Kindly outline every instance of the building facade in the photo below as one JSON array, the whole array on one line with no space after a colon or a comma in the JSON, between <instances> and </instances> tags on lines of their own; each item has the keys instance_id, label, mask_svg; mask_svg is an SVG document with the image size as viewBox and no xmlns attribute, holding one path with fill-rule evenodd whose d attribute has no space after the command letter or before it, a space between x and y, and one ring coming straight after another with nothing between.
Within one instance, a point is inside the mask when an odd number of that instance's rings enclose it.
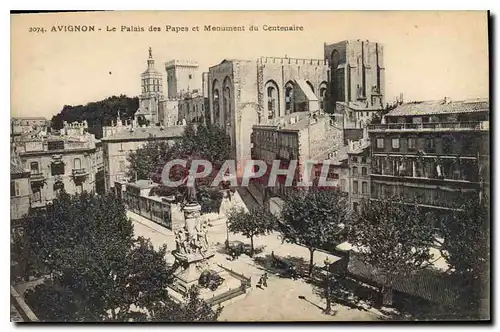
<instances>
[{"instance_id":1,"label":"building facade","mask_svg":"<svg viewBox=\"0 0 500 332\"><path fill-rule=\"evenodd\" d=\"M165 63L165 68L167 75L167 97L170 99L180 99L186 93L196 91L202 92L202 78L203 74L199 72L199 66L195 61L176 60L172 60Z\"/></svg>"},{"instance_id":2,"label":"building facade","mask_svg":"<svg viewBox=\"0 0 500 332\"><path fill-rule=\"evenodd\" d=\"M18 154L24 168L30 170L30 204L32 208L43 207L52 202L59 192L63 190L70 194L80 193L84 191L91 192L96 192L96 182L103 178L98 173L103 171L102 158L98 156L101 152L99 147L100 143L93 135L85 132L86 123L75 123L69 124L65 123L61 135L49 135L42 137L36 137L28 136L16 142L15 149ZM79 135L66 135L66 133L75 134Z\"/></svg>"},{"instance_id":3,"label":"building facade","mask_svg":"<svg viewBox=\"0 0 500 332\"><path fill-rule=\"evenodd\" d=\"M445 98L444 100L401 104L386 115L384 123L368 126L371 144L371 199L382 199L398 194L410 203L414 202L434 210L446 210L459 207L463 201L472 195L489 194L489 100L477 100L453 102Z\"/></svg>"},{"instance_id":4,"label":"building facade","mask_svg":"<svg viewBox=\"0 0 500 332\"><path fill-rule=\"evenodd\" d=\"M10 184L11 188L10 201L10 207L11 221L15 221L20 219L28 213L30 209L30 199L31 195L30 188L30 171L24 168L22 163L19 157L15 151L11 151L10 170Z\"/></svg>"},{"instance_id":5,"label":"building facade","mask_svg":"<svg viewBox=\"0 0 500 332\"><path fill-rule=\"evenodd\" d=\"M327 84L327 67L324 60L262 57L256 60L224 60L219 64L209 69L209 82L208 86L210 117L211 122L225 128L231 139L232 145L232 153L241 171L242 161L250 159L250 135L253 125L260 124L273 124L281 117L297 112L309 112L319 111L324 104L321 98L325 96Z\"/></svg>"},{"instance_id":6,"label":"building facade","mask_svg":"<svg viewBox=\"0 0 500 332\"><path fill-rule=\"evenodd\" d=\"M11 139L14 140L22 136L30 135L45 134L50 126L50 121L43 117L11 117Z\"/></svg>"},{"instance_id":7,"label":"building facade","mask_svg":"<svg viewBox=\"0 0 500 332\"><path fill-rule=\"evenodd\" d=\"M322 161L342 146L342 131L332 126L329 116L319 113L299 112L282 117L277 125L255 125L251 136L252 148L252 160L264 160L270 170L275 160L280 160L280 168L287 169L293 159L298 161L293 185L300 181L308 181L302 176L306 173L310 181L314 183L318 170L321 170ZM292 188L285 187L285 177L279 177L275 186L267 187L268 176L264 176L260 181L255 181L252 185L256 186L259 191L267 195L284 197ZM317 164L314 168L310 162L314 160Z\"/></svg>"},{"instance_id":8,"label":"building facade","mask_svg":"<svg viewBox=\"0 0 500 332\"><path fill-rule=\"evenodd\" d=\"M350 184L349 193L350 203L353 210L359 212L362 205L363 200L368 200L370 197L370 169L371 165L370 148L370 144L368 139L364 139L359 141L349 141L347 156L348 154L349 174L349 186Z\"/></svg>"},{"instance_id":9,"label":"building facade","mask_svg":"<svg viewBox=\"0 0 500 332\"><path fill-rule=\"evenodd\" d=\"M347 40L331 44L325 43L324 48L324 59L328 61L329 78L328 83L328 104L327 111L335 114L337 102L343 102L348 104L354 102L362 103L368 108L382 108L385 100L385 78L384 49L381 43L359 40Z\"/></svg>"},{"instance_id":10,"label":"building facade","mask_svg":"<svg viewBox=\"0 0 500 332\"><path fill-rule=\"evenodd\" d=\"M115 182L123 181L127 180L126 175L128 171L129 163L128 158L131 152L135 151L151 141L165 141L173 143L182 136L184 130L183 126L168 127L158 126L146 126L140 127L134 122L129 125L123 125L120 120L116 125L108 128L104 131L109 135L102 137L102 144L105 175L105 187L107 192L113 187Z\"/></svg>"}]
</instances>

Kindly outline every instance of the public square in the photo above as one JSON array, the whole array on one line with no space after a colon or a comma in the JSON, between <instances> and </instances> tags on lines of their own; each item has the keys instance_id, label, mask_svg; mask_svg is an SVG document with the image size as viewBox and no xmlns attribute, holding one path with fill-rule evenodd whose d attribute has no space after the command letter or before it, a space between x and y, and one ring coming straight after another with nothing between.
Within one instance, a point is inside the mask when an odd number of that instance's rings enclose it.
<instances>
[{"instance_id":1,"label":"public square","mask_svg":"<svg viewBox=\"0 0 500 332\"><path fill-rule=\"evenodd\" d=\"M295 244L283 243L276 233L254 238L254 245L258 253L252 258L244 254L232 262L224 252L223 246L227 236L226 224L224 220L220 220L211 227L208 232L209 242L216 251L214 259L218 263L234 270L250 278L252 286L245 294L222 304L224 308L220 317L219 321L325 321L365 321L376 320L383 315L374 308L358 309L332 303L332 314L323 314L327 302L319 296L313 286L302 279L295 280L281 277L265 265L265 258L273 253L278 256L299 262L305 267L309 259L309 252L307 248ZM168 252L166 259L168 263L173 264L174 258L170 252L175 249L175 238L173 232L159 225L136 214L127 212L133 222L135 235L149 238L156 249L166 243ZM333 262L340 258L320 251L316 251L314 255L314 264L318 267L322 267L326 258ZM238 234L229 233L229 242L240 241L246 244L250 244L250 240ZM258 280L266 271L269 275L268 286L263 288L256 287ZM248 207L256 203L251 196L242 195Z\"/></svg>"}]
</instances>

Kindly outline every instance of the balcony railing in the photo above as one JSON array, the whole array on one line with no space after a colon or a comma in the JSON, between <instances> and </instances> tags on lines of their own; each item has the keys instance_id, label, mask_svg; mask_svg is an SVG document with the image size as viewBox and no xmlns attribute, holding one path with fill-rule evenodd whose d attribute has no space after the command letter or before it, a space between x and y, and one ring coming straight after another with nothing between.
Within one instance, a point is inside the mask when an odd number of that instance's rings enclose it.
<instances>
[{"instance_id":1,"label":"balcony railing","mask_svg":"<svg viewBox=\"0 0 500 332\"><path fill-rule=\"evenodd\" d=\"M30 177L31 181L42 181L46 179L46 177L43 173L39 172L31 172L31 173Z\"/></svg>"},{"instance_id":2,"label":"balcony railing","mask_svg":"<svg viewBox=\"0 0 500 332\"><path fill-rule=\"evenodd\" d=\"M82 168L78 169L74 169L72 170L72 174L74 177L78 177L85 176L89 173L88 172L85 168Z\"/></svg>"},{"instance_id":3,"label":"balcony railing","mask_svg":"<svg viewBox=\"0 0 500 332\"><path fill-rule=\"evenodd\" d=\"M444 130L455 130L459 131L466 130L489 130L489 121L476 121L474 122L446 122L424 123L395 123L381 124L369 125L368 129L371 131L380 131L393 130L397 131L404 130L423 131Z\"/></svg>"}]
</instances>

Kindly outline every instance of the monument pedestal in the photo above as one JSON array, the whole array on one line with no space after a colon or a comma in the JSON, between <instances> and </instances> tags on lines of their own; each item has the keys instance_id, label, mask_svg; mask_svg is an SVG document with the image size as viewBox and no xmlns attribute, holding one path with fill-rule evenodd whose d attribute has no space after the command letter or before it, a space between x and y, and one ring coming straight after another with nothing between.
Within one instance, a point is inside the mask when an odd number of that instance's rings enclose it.
<instances>
[{"instance_id":1,"label":"monument pedestal","mask_svg":"<svg viewBox=\"0 0 500 332\"><path fill-rule=\"evenodd\" d=\"M190 287L194 285L198 285L198 283L201 273L206 270L217 270L218 266L211 262L210 258L214 256L214 252L208 252L204 254L182 254L175 251L172 253L176 260L175 264L179 266L174 272L173 288L182 295L186 295Z\"/></svg>"}]
</instances>

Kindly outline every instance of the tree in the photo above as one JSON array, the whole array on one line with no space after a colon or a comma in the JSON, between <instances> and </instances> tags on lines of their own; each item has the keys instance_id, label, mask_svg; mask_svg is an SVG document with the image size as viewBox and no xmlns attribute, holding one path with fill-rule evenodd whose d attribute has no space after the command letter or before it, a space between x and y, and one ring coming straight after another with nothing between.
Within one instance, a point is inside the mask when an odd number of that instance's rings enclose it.
<instances>
[{"instance_id":1,"label":"tree","mask_svg":"<svg viewBox=\"0 0 500 332\"><path fill-rule=\"evenodd\" d=\"M172 160L177 158L179 152L176 146L172 146L166 141L150 141L137 150L130 153L127 158L130 165L127 171L126 175L129 181L135 181L135 179L151 179L154 173L159 173L161 176L162 168L166 162L165 160Z\"/></svg>"},{"instance_id":2,"label":"tree","mask_svg":"<svg viewBox=\"0 0 500 332\"><path fill-rule=\"evenodd\" d=\"M111 121L116 121L118 112L120 112L120 116L122 120L130 120L134 118L134 115L139 106L139 102L138 97L128 97L124 95L112 96L100 101L87 103L86 105L76 105L78 106L65 105L59 113L52 117L51 123L53 129L58 130L63 128L63 122L66 121L69 123L77 121L82 121L86 120L88 122L89 132L93 134L98 138L102 138L103 134L102 129L102 125L110 125Z\"/></svg>"},{"instance_id":3,"label":"tree","mask_svg":"<svg viewBox=\"0 0 500 332\"><path fill-rule=\"evenodd\" d=\"M223 308L219 306L215 311L202 299L200 297L199 288L195 285L190 288L184 299L184 303L177 303L170 299L162 302L158 302L150 312L151 316L151 321L158 322L170 321L175 322L216 322Z\"/></svg>"},{"instance_id":4,"label":"tree","mask_svg":"<svg viewBox=\"0 0 500 332\"><path fill-rule=\"evenodd\" d=\"M434 245L434 223L433 214L425 213L423 209L416 204L409 205L404 203L400 197L393 197L378 201L365 201L360 214L354 217L348 228L348 240L360 253L361 259L379 271L386 281L386 286L390 287L397 278L404 278L414 271L424 268L429 265L431 256L429 250ZM388 294L384 287L381 292Z\"/></svg>"},{"instance_id":5,"label":"tree","mask_svg":"<svg viewBox=\"0 0 500 332\"><path fill-rule=\"evenodd\" d=\"M479 198L470 198L458 209L452 210L445 216L441 226L441 230L443 238L443 242L440 249L441 253L453 270L455 275L465 283L463 295L464 297L462 303L466 312L479 311L481 305L479 302L488 292L487 285L490 279L489 274L490 255L489 210L489 201L485 199L479 200Z\"/></svg>"},{"instance_id":6,"label":"tree","mask_svg":"<svg viewBox=\"0 0 500 332\"><path fill-rule=\"evenodd\" d=\"M75 197L63 193L46 213L28 216L25 225L37 225L37 227L25 227L25 238L24 242L34 260L44 263L50 272L45 281L26 294L27 302L43 320L54 321L124 321L145 319L145 313L170 297L166 290L171 277L165 260L166 245L155 251L150 241L141 237L134 239L132 222L126 217L124 206L113 196L97 196L84 193ZM184 313L171 309L179 315Z\"/></svg>"},{"instance_id":7,"label":"tree","mask_svg":"<svg viewBox=\"0 0 500 332\"><path fill-rule=\"evenodd\" d=\"M321 190L318 188L310 188L303 190L295 190L286 200L281 213L281 218L280 231L282 235L283 241L298 244L307 247L310 253L309 270L309 276L312 276L314 251L331 243L339 243L343 237L342 231L350 215L348 200L346 195L336 188L328 190Z\"/></svg>"},{"instance_id":8,"label":"tree","mask_svg":"<svg viewBox=\"0 0 500 332\"><path fill-rule=\"evenodd\" d=\"M276 228L277 218L272 214L260 208L255 208L248 212L247 212L242 208L230 210L228 216L228 230L234 233L240 233L250 239L251 247L250 256L253 256L254 252L254 237L267 234Z\"/></svg>"}]
</instances>

